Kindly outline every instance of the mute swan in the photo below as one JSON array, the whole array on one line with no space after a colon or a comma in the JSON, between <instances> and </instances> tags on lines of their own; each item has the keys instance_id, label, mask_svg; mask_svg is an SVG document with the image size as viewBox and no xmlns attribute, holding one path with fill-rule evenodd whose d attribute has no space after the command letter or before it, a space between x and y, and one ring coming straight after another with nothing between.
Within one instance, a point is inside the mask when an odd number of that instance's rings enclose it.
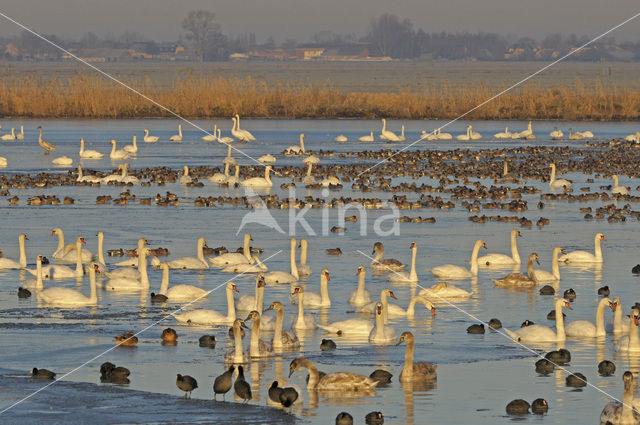
<instances>
[{"instance_id":1,"label":"mute swan","mask_svg":"<svg viewBox=\"0 0 640 425\"><path fill-rule=\"evenodd\" d=\"M386 119L382 118L383 127L381 131L380 138L385 140L392 141L401 141L399 137L393 132L386 129Z\"/></svg>"},{"instance_id":2,"label":"mute swan","mask_svg":"<svg viewBox=\"0 0 640 425\"><path fill-rule=\"evenodd\" d=\"M370 135L361 136L359 139L359 141L364 142L374 142L375 140L373 133L371 130Z\"/></svg>"},{"instance_id":3,"label":"mute swan","mask_svg":"<svg viewBox=\"0 0 640 425\"><path fill-rule=\"evenodd\" d=\"M232 330L234 341L234 348L228 351L225 355L225 360L236 364L243 363L247 362L248 358L247 352L243 351L242 336L242 328L246 328L246 326L242 320L243 319L232 319L233 324L232 326Z\"/></svg>"},{"instance_id":4,"label":"mute swan","mask_svg":"<svg viewBox=\"0 0 640 425\"><path fill-rule=\"evenodd\" d=\"M348 140L346 136L342 134L336 136L334 140L336 142L347 142Z\"/></svg>"},{"instance_id":5,"label":"mute swan","mask_svg":"<svg viewBox=\"0 0 640 425\"><path fill-rule=\"evenodd\" d=\"M304 139L305 135L306 134L302 133L299 136L299 145L293 145L288 147L284 152L285 155L301 155L305 153L306 153L305 145L304 144Z\"/></svg>"},{"instance_id":6,"label":"mute swan","mask_svg":"<svg viewBox=\"0 0 640 425\"><path fill-rule=\"evenodd\" d=\"M81 165L78 165L78 176L76 180L76 181L80 182L97 183L101 183L102 179L99 177L88 175L83 175L82 169Z\"/></svg>"},{"instance_id":7,"label":"mute swan","mask_svg":"<svg viewBox=\"0 0 640 425\"><path fill-rule=\"evenodd\" d=\"M295 237L292 237L290 241L290 273L282 271L276 271L268 272L265 276L265 281L267 284L290 283L294 283L299 280L299 276L295 259L296 245L297 241Z\"/></svg>"},{"instance_id":8,"label":"mute swan","mask_svg":"<svg viewBox=\"0 0 640 425\"><path fill-rule=\"evenodd\" d=\"M615 344L616 351L623 352L633 352L635 353L640 352L640 340L638 334L638 328L640 312L634 307L631 314L629 318L629 335L622 336Z\"/></svg>"},{"instance_id":9,"label":"mute swan","mask_svg":"<svg viewBox=\"0 0 640 425\"><path fill-rule=\"evenodd\" d=\"M570 322L565 325L565 332L567 336L572 337L589 337L589 338L606 336L606 333L604 321L605 307L609 306L614 313L617 307L608 297L604 297L598 304L596 312L596 318L595 325L591 322L583 320Z\"/></svg>"},{"instance_id":10,"label":"mute swan","mask_svg":"<svg viewBox=\"0 0 640 425\"><path fill-rule=\"evenodd\" d=\"M365 336L370 335L372 328L373 330L374 325L371 321L363 319L349 319L330 323L326 325L318 325L318 327L330 333L334 333L344 337Z\"/></svg>"},{"instance_id":11,"label":"mute swan","mask_svg":"<svg viewBox=\"0 0 640 425\"><path fill-rule=\"evenodd\" d=\"M437 131L438 140L452 140L453 137L452 134L448 133L441 133L441 128L438 128Z\"/></svg>"},{"instance_id":12,"label":"mute swan","mask_svg":"<svg viewBox=\"0 0 640 425\"><path fill-rule=\"evenodd\" d=\"M122 183L129 184L139 184L140 180L136 177L132 175L128 175L128 169L129 165L130 164L126 163L121 165L121 170L122 168L122 173L120 181Z\"/></svg>"},{"instance_id":13,"label":"mute swan","mask_svg":"<svg viewBox=\"0 0 640 425\"><path fill-rule=\"evenodd\" d=\"M383 306L382 314L383 323L388 323L388 317L406 317L406 311L400 306L393 304L389 304L388 297L398 300L391 289L385 288L380 292L380 300L369 303L359 307L355 310L360 313L376 315L376 307L379 302Z\"/></svg>"},{"instance_id":14,"label":"mute swan","mask_svg":"<svg viewBox=\"0 0 640 425\"><path fill-rule=\"evenodd\" d=\"M240 126L240 118L239 113L235 115L237 121L236 122L236 127L237 131L239 131L243 133L245 138L240 140L249 141L255 141L256 139L252 134L252 133L247 130L241 129Z\"/></svg>"},{"instance_id":15,"label":"mute swan","mask_svg":"<svg viewBox=\"0 0 640 425\"><path fill-rule=\"evenodd\" d=\"M556 140L560 139L564 136L563 132L556 127L554 127L554 131L553 131L550 133L550 137L554 140Z\"/></svg>"},{"instance_id":16,"label":"mute swan","mask_svg":"<svg viewBox=\"0 0 640 425\"><path fill-rule=\"evenodd\" d=\"M226 137L221 137L221 128L218 128L217 131L217 138L218 142L225 144L229 144L234 142L236 140L231 137L225 136Z\"/></svg>"},{"instance_id":17,"label":"mute swan","mask_svg":"<svg viewBox=\"0 0 640 425\"><path fill-rule=\"evenodd\" d=\"M221 272L242 274L249 273L255 273L264 272L268 271L268 267L261 262L257 256L252 256L249 263L245 263L227 266L220 270Z\"/></svg>"},{"instance_id":18,"label":"mute swan","mask_svg":"<svg viewBox=\"0 0 640 425\"><path fill-rule=\"evenodd\" d=\"M101 158L105 155L95 150L85 150L84 147L84 140L82 137L80 140L80 147L79 154L80 158L89 159L97 159Z\"/></svg>"},{"instance_id":19,"label":"mute swan","mask_svg":"<svg viewBox=\"0 0 640 425\"><path fill-rule=\"evenodd\" d=\"M258 158L258 161L268 164L272 164L276 162L276 158L273 155L269 154L265 154Z\"/></svg>"},{"instance_id":20,"label":"mute swan","mask_svg":"<svg viewBox=\"0 0 640 425\"><path fill-rule=\"evenodd\" d=\"M456 139L460 141L467 141L472 140L470 130L471 132L471 126L467 126L466 132L465 134L461 134L456 136Z\"/></svg>"},{"instance_id":21,"label":"mute swan","mask_svg":"<svg viewBox=\"0 0 640 425\"><path fill-rule=\"evenodd\" d=\"M144 129L145 136L143 137L143 141L146 143L154 143L158 141L160 137L156 136L151 136L149 135L149 131L148 129Z\"/></svg>"},{"instance_id":22,"label":"mute swan","mask_svg":"<svg viewBox=\"0 0 640 425\"><path fill-rule=\"evenodd\" d=\"M10 133L5 134L0 137L0 140L16 140L15 132L15 128L12 128Z\"/></svg>"},{"instance_id":23,"label":"mute swan","mask_svg":"<svg viewBox=\"0 0 640 425\"><path fill-rule=\"evenodd\" d=\"M366 270L364 266L360 265L357 269L356 275L359 276L358 282L358 286L356 290L351 292L349 298L348 302L352 305L359 306L364 305L371 302L371 298L369 292L365 290L365 284Z\"/></svg>"},{"instance_id":24,"label":"mute swan","mask_svg":"<svg viewBox=\"0 0 640 425\"><path fill-rule=\"evenodd\" d=\"M203 249L206 244L206 240L204 237L200 237L197 242L197 257L184 257L174 260L166 262L170 268L175 269L208 269L210 264L204 259Z\"/></svg>"},{"instance_id":25,"label":"mute swan","mask_svg":"<svg viewBox=\"0 0 640 425\"><path fill-rule=\"evenodd\" d=\"M478 275L478 252L481 247L487 250L487 246L485 242L481 240L476 240L473 250L470 263L471 265L470 269L455 265L449 264L438 266L429 271L436 276L442 278L466 278Z\"/></svg>"},{"instance_id":26,"label":"mute swan","mask_svg":"<svg viewBox=\"0 0 640 425\"><path fill-rule=\"evenodd\" d=\"M436 310L432 303L429 300L422 296L416 296L411 299L406 312L406 316L410 319L413 319L415 315L415 305L419 303L423 304L427 310L431 312L434 319L436 315Z\"/></svg>"},{"instance_id":27,"label":"mute swan","mask_svg":"<svg viewBox=\"0 0 640 425\"><path fill-rule=\"evenodd\" d=\"M414 362L414 358L415 340L413 334L408 331L404 331L396 345L400 345L402 342L406 342L405 360L403 368L400 375L400 381L418 381L433 380L437 379L437 366L427 362Z\"/></svg>"},{"instance_id":28,"label":"mute swan","mask_svg":"<svg viewBox=\"0 0 640 425\"><path fill-rule=\"evenodd\" d=\"M409 273L405 271L397 272L393 272L388 275L387 278L388 281L394 283L411 283L418 282L418 278L416 270L416 263L417 251L418 247L416 242L412 240L410 247L412 251L411 269Z\"/></svg>"},{"instance_id":29,"label":"mute swan","mask_svg":"<svg viewBox=\"0 0 640 425\"><path fill-rule=\"evenodd\" d=\"M614 186L612 189L612 194L616 194L625 195L629 193L629 189L627 187L623 186L619 186L619 182L618 175L613 175L614 182Z\"/></svg>"},{"instance_id":30,"label":"mute swan","mask_svg":"<svg viewBox=\"0 0 640 425\"><path fill-rule=\"evenodd\" d=\"M169 268L168 263L164 262L157 266L155 270L162 269L163 273L161 285L160 289L158 293L166 296L171 301L194 301L202 299L208 295L208 291L192 285L184 284L175 285L169 288Z\"/></svg>"},{"instance_id":31,"label":"mute swan","mask_svg":"<svg viewBox=\"0 0 640 425\"><path fill-rule=\"evenodd\" d=\"M173 135L168 139L171 141L182 141L183 136L182 135L181 123L178 126L178 133L177 135Z\"/></svg>"},{"instance_id":32,"label":"mute swan","mask_svg":"<svg viewBox=\"0 0 640 425\"><path fill-rule=\"evenodd\" d=\"M180 177L179 182L182 185L187 185L191 183L192 182L192 178L189 175L189 169L187 165L184 165L183 168L183 175Z\"/></svg>"},{"instance_id":33,"label":"mute swan","mask_svg":"<svg viewBox=\"0 0 640 425\"><path fill-rule=\"evenodd\" d=\"M53 253L52 257L57 260L65 262L74 263L76 260L76 256L75 252L70 252L76 249L76 244L70 244L65 246L64 242L64 235L63 231L59 228L54 228L50 236L51 237L55 235L58 237L58 243L56 251ZM86 249L82 249L82 259L83 263L87 263L91 260L93 256L91 252Z\"/></svg>"},{"instance_id":34,"label":"mute swan","mask_svg":"<svg viewBox=\"0 0 640 425\"><path fill-rule=\"evenodd\" d=\"M112 149L110 153L110 158L113 160L120 160L129 159L130 156L128 152L122 149L117 151L116 146L116 142L115 140L111 140Z\"/></svg>"},{"instance_id":35,"label":"mute swan","mask_svg":"<svg viewBox=\"0 0 640 425\"><path fill-rule=\"evenodd\" d=\"M640 424L640 414L638 411L637 400L634 400L633 393L633 373L627 370L623 375L624 388L622 402L618 401L612 401L606 404L601 413L600 418L600 424L603 425L609 424L614 425L635 425Z\"/></svg>"},{"instance_id":36,"label":"mute swan","mask_svg":"<svg viewBox=\"0 0 640 425\"><path fill-rule=\"evenodd\" d=\"M11 269L26 268L27 264L26 255L25 244L25 240L29 240L25 234L21 233L18 238L19 246L19 262L6 258L0 258L0 269Z\"/></svg>"},{"instance_id":37,"label":"mute swan","mask_svg":"<svg viewBox=\"0 0 640 425\"><path fill-rule=\"evenodd\" d=\"M376 253L376 257L373 259L371 264L372 268L376 269L380 271L392 271L390 270L398 271L403 270L406 266L396 259L382 259L384 252L384 247L382 242L375 242L373 248L372 255Z\"/></svg>"},{"instance_id":38,"label":"mute swan","mask_svg":"<svg viewBox=\"0 0 640 425\"><path fill-rule=\"evenodd\" d=\"M150 287L147 270L146 256L150 254L150 249L145 247L138 251L138 257L139 265L138 269L139 273L139 277L135 277L132 275L118 274L114 275L105 283L103 285L106 290L123 290L127 291L130 290L146 290Z\"/></svg>"},{"instance_id":39,"label":"mute swan","mask_svg":"<svg viewBox=\"0 0 640 425\"><path fill-rule=\"evenodd\" d=\"M506 127L504 132L502 132L494 134L494 137L498 139L502 139L511 138L513 133L509 132L509 128L507 127Z\"/></svg>"},{"instance_id":40,"label":"mute swan","mask_svg":"<svg viewBox=\"0 0 640 425\"><path fill-rule=\"evenodd\" d=\"M107 274L110 277L127 277L135 279L139 279L141 275L140 270L141 267L147 267L147 263L141 263L139 254L136 257L116 263L115 266L122 267L114 270ZM146 247L144 246L149 244L146 238L138 238L136 253L140 253ZM135 266L137 269L130 268Z\"/></svg>"},{"instance_id":41,"label":"mute swan","mask_svg":"<svg viewBox=\"0 0 640 425\"><path fill-rule=\"evenodd\" d=\"M100 270L97 264L93 263L89 269L90 283L90 296L88 297L77 290L61 287L48 288L38 293L39 298L45 303L59 307L76 307L93 305L97 305L96 282L95 273Z\"/></svg>"},{"instance_id":42,"label":"mute swan","mask_svg":"<svg viewBox=\"0 0 640 425\"><path fill-rule=\"evenodd\" d=\"M510 234L511 252L511 257L504 254L491 253L478 258L478 264L481 266L512 265L519 265L521 262L517 246L517 237L523 237L518 229L513 229Z\"/></svg>"},{"instance_id":43,"label":"mute swan","mask_svg":"<svg viewBox=\"0 0 640 425\"><path fill-rule=\"evenodd\" d=\"M67 266L61 265L50 265L50 274L53 279L57 279L80 278L84 276L84 273L82 259L82 245L86 243L83 237L78 237L76 240L75 250L76 260L76 266L75 270Z\"/></svg>"},{"instance_id":44,"label":"mute swan","mask_svg":"<svg viewBox=\"0 0 640 425\"><path fill-rule=\"evenodd\" d=\"M539 261L537 253L532 253L529 257L527 263L527 269L528 277L520 273L512 273L505 277L498 279L492 279L496 287L531 287L537 285L533 268L533 261L539 264Z\"/></svg>"},{"instance_id":45,"label":"mute swan","mask_svg":"<svg viewBox=\"0 0 640 425\"><path fill-rule=\"evenodd\" d=\"M264 292L264 275L260 272L256 277L254 296L248 294L240 296L237 301L236 306L237 310L244 311L249 311L253 310L262 311L263 300Z\"/></svg>"},{"instance_id":46,"label":"mute swan","mask_svg":"<svg viewBox=\"0 0 640 425\"><path fill-rule=\"evenodd\" d=\"M330 391L334 391L338 393L346 391L354 391L365 392L371 390L377 386L378 381L374 381L368 377L350 372L338 372L327 374L320 378L317 367L309 360L304 358L296 358L291 363L289 377L300 368L306 368L309 372L309 379L307 385L307 390Z\"/></svg>"},{"instance_id":47,"label":"mute swan","mask_svg":"<svg viewBox=\"0 0 640 425\"><path fill-rule=\"evenodd\" d=\"M20 286L23 288L31 290L40 290L44 289L43 280L42 256L38 254L37 258L36 263L35 279L29 279L22 282Z\"/></svg>"},{"instance_id":48,"label":"mute swan","mask_svg":"<svg viewBox=\"0 0 640 425\"><path fill-rule=\"evenodd\" d=\"M557 281L561 280L560 279L560 275L558 261L558 254L566 254L563 248L559 247L555 247L553 251L552 258L552 271L551 273L545 270L534 269L534 273L535 279L537 283Z\"/></svg>"},{"instance_id":49,"label":"mute swan","mask_svg":"<svg viewBox=\"0 0 640 425\"><path fill-rule=\"evenodd\" d=\"M64 166L71 166L73 163L73 159L69 157L65 156L61 156L56 158L52 160L53 165Z\"/></svg>"},{"instance_id":50,"label":"mute swan","mask_svg":"<svg viewBox=\"0 0 640 425\"><path fill-rule=\"evenodd\" d=\"M328 291L328 282L330 278L329 270L325 268L320 271L320 293L310 292L306 292L303 298L304 306L307 307L331 307L331 302ZM291 299L292 304L297 304L299 298L293 296Z\"/></svg>"},{"instance_id":51,"label":"mute swan","mask_svg":"<svg viewBox=\"0 0 640 425\"><path fill-rule=\"evenodd\" d=\"M551 173L549 185L553 188L570 187L572 186L572 182L568 180L564 179L557 179L555 178L556 174L556 167L554 163L552 163L548 166L551 168Z\"/></svg>"},{"instance_id":52,"label":"mute swan","mask_svg":"<svg viewBox=\"0 0 640 425\"><path fill-rule=\"evenodd\" d=\"M301 249L300 264L297 265L299 276L309 276L312 272L310 266L306 264L307 260L308 241L304 238L300 240L300 244L299 246Z\"/></svg>"},{"instance_id":53,"label":"mute swan","mask_svg":"<svg viewBox=\"0 0 640 425\"><path fill-rule=\"evenodd\" d=\"M255 177L242 181L242 186L249 187L269 187L274 186L270 178L270 172L272 168L269 164L265 168L265 178L259 177Z\"/></svg>"},{"instance_id":54,"label":"mute swan","mask_svg":"<svg viewBox=\"0 0 640 425\"><path fill-rule=\"evenodd\" d=\"M569 263L602 263L603 261L601 243L601 241L606 241L605 236L601 233L597 233L595 236L595 247L594 254L584 251L578 250L570 252L560 257L559 260L560 262Z\"/></svg>"},{"instance_id":55,"label":"mute swan","mask_svg":"<svg viewBox=\"0 0 640 425\"><path fill-rule=\"evenodd\" d=\"M133 136L132 143L131 145L125 145L123 148L124 151L130 154L135 155L136 155L138 150L137 143L137 136L134 132Z\"/></svg>"},{"instance_id":56,"label":"mute swan","mask_svg":"<svg viewBox=\"0 0 640 425\"><path fill-rule=\"evenodd\" d=\"M377 302L375 307L376 321L376 325L372 330L369 336L369 341L374 344L379 345L387 345L394 342L397 337L396 333L393 327L389 326L385 326L383 315L383 307L381 302Z\"/></svg>"},{"instance_id":57,"label":"mute swan","mask_svg":"<svg viewBox=\"0 0 640 425\"><path fill-rule=\"evenodd\" d=\"M300 347L300 342L294 331L290 330L284 331L282 330L284 315L284 307L282 303L275 301L264 311L276 310L277 313L276 318L275 330L272 345L273 349L294 349Z\"/></svg>"},{"instance_id":58,"label":"mute swan","mask_svg":"<svg viewBox=\"0 0 640 425\"><path fill-rule=\"evenodd\" d=\"M298 295L298 315L296 319L293 323L292 328L298 330L314 330L317 326L315 320L313 316L309 314L304 315L304 289L301 287L295 287L291 295Z\"/></svg>"},{"instance_id":59,"label":"mute swan","mask_svg":"<svg viewBox=\"0 0 640 425\"><path fill-rule=\"evenodd\" d=\"M56 151L56 147L51 143L43 139L42 136L43 131L41 126L38 126L39 132L39 140L38 142L40 146L41 147L47 152L49 152Z\"/></svg>"},{"instance_id":60,"label":"mute swan","mask_svg":"<svg viewBox=\"0 0 640 425\"><path fill-rule=\"evenodd\" d=\"M434 297L439 300L447 300L453 298L466 298L471 297L472 293L445 282L441 282L437 284L428 288L421 289L418 295L424 297L433 299Z\"/></svg>"},{"instance_id":61,"label":"mute swan","mask_svg":"<svg viewBox=\"0 0 640 425\"><path fill-rule=\"evenodd\" d=\"M555 302L556 326L557 332L546 326L537 324L526 326L515 331L511 331L504 328L505 332L516 341L521 342L548 342L565 341L566 337L563 318L562 307L566 307L572 309L568 301L563 298L558 298Z\"/></svg>"},{"instance_id":62,"label":"mute swan","mask_svg":"<svg viewBox=\"0 0 640 425\"><path fill-rule=\"evenodd\" d=\"M243 253L228 253L220 255L216 257L210 257L209 260L213 267L224 267L243 264L250 264L251 260L250 249L250 243L252 240L251 234L247 233L244 235L243 248Z\"/></svg>"},{"instance_id":63,"label":"mute swan","mask_svg":"<svg viewBox=\"0 0 640 425\"><path fill-rule=\"evenodd\" d=\"M98 262L101 271L108 272L108 269L105 262L103 249L104 239L104 234L102 231L98 231L96 235L98 239Z\"/></svg>"},{"instance_id":64,"label":"mute swan","mask_svg":"<svg viewBox=\"0 0 640 425\"><path fill-rule=\"evenodd\" d=\"M254 310L250 312L246 319L244 321L246 322L252 320L253 322L251 330L251 338L250 343L249 354L251 358L267 357L273 355L273 349L271 345L264 341L259 338L260 334L260 313Z\"/></svg>"},{"instance_id":65,"label":"mute swan","mask_svg":"<svg viewBox=\"0 0 640 425\"><path fill-rule=\"evenodd\" d=\"M206 135L201 137L201 140L204 141L215 141L219 138L217 135L217 125L214 124L214 128L211 134L206 134Z\"/></svg>"},{"instance_id":66,"label":"mute swan","mask_svg":"<svg viewBox=\"0 0 640 425\"><path fill-rule=\"evenodd\" d=\"M621 301L619 297L614 297L613 302L615 305L614 313L614 317L608 321L605 327L606 331L611 332L615 334L629 334L629 320L623 317L623 311Z\"/></svg>"},{"instance_id":67,"label":"mute swan","mask_svg":"<svg viewBox=\"0 0 640 425\"><path fill-rule=\"evenodd\" d=\"M180 314L174 313L173 316L179 323L186 323L196 325L206 325L229 324L233 323L236 318L235 302L233 295L233 291L239 292L235 283L230 281L226 285L226 293L228 310L226 316L214 310L204 309L197 309ZM242 347L241 342L239 347Z\"/></svg>"}]
</instances>

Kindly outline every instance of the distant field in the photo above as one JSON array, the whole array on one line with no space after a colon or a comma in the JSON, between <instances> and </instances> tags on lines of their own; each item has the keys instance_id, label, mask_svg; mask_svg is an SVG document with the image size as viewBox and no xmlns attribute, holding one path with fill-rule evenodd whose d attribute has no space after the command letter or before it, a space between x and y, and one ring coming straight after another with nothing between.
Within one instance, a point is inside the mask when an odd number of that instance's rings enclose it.
<instances>
[{"instance_id":1,"label":"distant field","mask_svg":"<svg viewBox=\"0 0 640 425\"><path fill-rule=\"evenodd\" d=\"M227 116L236 112L247 116L294 118L306 117L327 118L343 117L366 118L380 116L411 118L447 118L456 116L503 89L519 81L543 67L545 63L455 62L359 62L337 63L307 62L162 63L135 62L95 64L100 68L132 85L180 113L192 117ZM598 63L564 62L546 70L506 96L469 116L478 119L524 119L528 118L606 120L637 120L640 116L640 63ZM84 65L77 63L0 63L0 114L13 116L123 118L167 115L147 102L120 89Z\"/></svg>"}]
</instances>

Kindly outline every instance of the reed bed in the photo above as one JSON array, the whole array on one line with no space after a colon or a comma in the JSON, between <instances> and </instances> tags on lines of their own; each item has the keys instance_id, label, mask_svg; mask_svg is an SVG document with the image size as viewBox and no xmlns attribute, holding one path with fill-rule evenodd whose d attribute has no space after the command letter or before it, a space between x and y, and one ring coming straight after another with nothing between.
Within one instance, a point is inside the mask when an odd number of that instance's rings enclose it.
<instances>
[{"instance_id":1,"label":"reed bed","mask_svg":"<svg viewBox=\"0 0 640 425\"><path fill-rule=\"evenodd\" d=\"M184 117L195 118L227 117L237 113L247 117L264 118L371 118L382 117L412 119L444 119L458 117L497 93L481 85L468 86L452 84L446 81L431 84L420 90L400 88L394 93L348 92L336 90L329 83L302 85L279 84L274 86L249 78L245 79L223 78L218 76L198 77L186 74L169 87L161 89L149 78L125 82L130 86ZM172 117L169 113L127 89L99 76L82 72L65 80L40 78L32 76L4 75L0 81L0 115L18 117L49 118L123 118ZM596 79L586 84L577 79L573 87L542 88L532 84L511 91L466 115L467 119L551 119L574 120L640 120L640 91L638 87L626 87L606 86Z\"/></svg>"}]
</instances>

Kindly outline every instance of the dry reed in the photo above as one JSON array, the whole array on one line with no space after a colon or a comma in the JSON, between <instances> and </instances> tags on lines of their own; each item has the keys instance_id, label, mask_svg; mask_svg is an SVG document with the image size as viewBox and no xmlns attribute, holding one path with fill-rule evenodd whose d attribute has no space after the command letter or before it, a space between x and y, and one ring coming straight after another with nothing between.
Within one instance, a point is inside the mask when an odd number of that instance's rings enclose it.
<instances>
[{"instance_id":1,"label":"dry reed","mask_svg":"<svg viewBox=\"0 0 640 425\"><path fill-rule=\"evenodd\" d=\"M429 85L419 92L401 89L394 93L350 92L339 91L327 84L312 84L304 86L281 84L272 86L250 79L226 79L218 76L196 77L188 75L176 81L171 88L158 89L149 78L138 81L126 81L133 87L184 117L195 118L227 117L237 113L249 117L280 118L365 118L386 117L412 119L443 119L457 117L492 96L494 92L482 85L468 86L452 85L445 81ZM62 118L122 118L169 117L169 114L134 93L99 76L81 73L64 80L6 75L0 81L0 115L19 117ZM640 90L636 87L603 86L597 79L587 89L579 79L572 87L542 88L531 84L514 90L494 100L464 117L471 119L550 119L576 120L638 120L640 116Z\"/></svg>"}]
</instances>

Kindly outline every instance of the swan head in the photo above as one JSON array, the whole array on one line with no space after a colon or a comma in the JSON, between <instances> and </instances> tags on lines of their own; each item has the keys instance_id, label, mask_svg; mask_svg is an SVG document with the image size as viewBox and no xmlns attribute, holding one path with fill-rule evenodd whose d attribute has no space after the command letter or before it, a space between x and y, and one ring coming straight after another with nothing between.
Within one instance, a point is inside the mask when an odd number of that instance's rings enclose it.
<instances>
[{"instance_id":1,"label":"swan head","mask_svg":"<svg viewBox=\"0 0 640 425\"><path fill-rule=\"evenodd\" d=\"M113 139L109 142L113 145L117 144L115 143L117 142Z\"/></svg>"},{"instance_id":2,"label":"swan head","mask_svg":"<svg viewBox=\"0 0 640 425\"><path fill-rule=\"evenodd\" d=\"M259 321L260 319L260 313L257 311L253 310L248 314L247 318L244 319L245 322L252 320L255 321Z\"/></svg>"},{"instance_id":3,"label":"swan head","mask_svg":"<svg viewBox=\"0 0 640 425\"><path fill-rule=\"evenodd\" d=\"M383 246L382 242L375 242L373 248L372 254L370 255L374 255L377 251L382 250L383 250Z\"/></svg>"},{"instance_id":4,"label":"swan head","mask_svg":"<svg viewBox=\"0 0 640 425\"><path fill-rule=\"evenodd\" d=\"M615 300L613 301L609 300L608 305L614 313L616 311L618 304Z\"/></svg>"},{"instance_id":5,"label":"swan head","mask_svg":"<svg viewBox=\"0 0 640 425\"><path fill-rule=\"evenodd\" d=\"M275 301L276 302L272 302L270 306L262 312L264 313L268 311L275 310L279 311L284 309L284 308L281 302Z\"/></svg>"},{"instance_id":6,"label":"swan head","mask_svg":"<svg viewBox=\"0 0 640 425\"><path fill-rule=\"evenodd\" d=\"M375 307L376 311L376 315L380 316L381 314L382 316L383 306L381 302L377 302Z\"/></svg>"},{"instance_id":7,"label":"swan head","mask_svg":"<svg viewBox=\"0 0 640 425\"><path fill-rule=\"evenodd\" d=\"M521 232L517 229L513 229L512 232L514 234L519 237L523 237L522 236Z\"/></svg>"},{"instance_id":8,"label":"swan head","mask_svg":"<svg viewBox=\"0 0 640 425\"><path fill-rule=\"evenodd\" d=\"M632 382L633 380L633 376L632 372L628 371L625 371L623 375L624 389L627 390L631 389Z\"/></svg>"},{"instance_id":9,"label":"swan head","mask_svg":"<svg viewBox=\"0 0 640 425\"><path fill-rule=\"evenodd\" d=\"M295 287L291 295L295 295L297 294L304 293L304 289L303 291L302 287L296 286L298 287Z\"/></svg>"},{"instance_id":10,"label":"swan head","mask_svg":"<svg viewBox=\"0 0 640 425\"><path fill-rule=\"evenodd\" d=\"M417 248L417 243L414 241L412 241L410 246L410 250L411 249Z\"/></svg>"},{"instance_id":11,"label":"swan head","mask_svg":"<svg viewBox=\"0 0 640 425\"><path fill-rule=\"evenodd\" d=\"M231 290L239 293L239 291L235 283L234 282L230 282L228 283L227 284L227 288L230 288Z\"/></svg>"},{"instance_id":12,"label":"swan head","mask_svg":"<svg viewBox=\"0 0 640 425\"><path fill-rule=\"evenodd\" d=\"M365 269L364 265L359 265L357 269L356 275L360 275L361 273L365 273Z\"/></svg>"},{"instance_id":13,"label":"swan head","mask_svg":"<svg viewBox=\"0 0 640 425\"><path fill-rule=\"evenodd\" d=\"M403 342L407 342L414 341L414 337L412 333L408 331L406 331L402 333L399 340L396 344L396 346L402 344Z\"/></svg>"},{"instance_id":14,"label":"swan head","mask_svg":"<svg viewBox=\"0 0 640 425\"><path fill-rule=\"evenodd\" d=\"M325 277L327 281L330 281L330 277L329 270L325 268L321 270L321 275Z\"/></svg>"},{"instance_id":15,"label":"swan head","mask_svg":"<svg viewBox=\"0 0 640 425\"><path fill-rule=\"evenodd\" d=\"M59 235L61 233L61 229L57 228L53 229L50 235L50 237L53 237L55 235Z\"/></svg>"},{"instance_id":16,"label":"swan head","mask_svg":"<svg viewBox=\"0 0 640 425\"><path fill-rule=\"evenodd\" d=\"M565 307L569 309L569 310L573 310L568 300L567 300L563 298L559 298L556 302L556 305L558 305L561 307Z\"/></svg>"},{"instance_id":17,"label":"swan head","mask_svg":"<svg viewBox=\"0 0 640 425\"><path fill-rule=\"evenodd\" d=\"M168 263L164 262L159 263L154 269L156 271L160 269L165 270L165 269L168 270L169 268L169 267Z\"/></svg>"},{"instance_id":18,"label":"swan head","mask_svg":"<svg viewBox=\"0 0 640 425\"><path fill-rule=\"evenodd\" d=\"M393 292L393 291L387 288L385 289L383 289L382 292L384 294L387 296L397 300L397 298Z\"/></svg>"},{"instance_id":19,"label":"swan head","mask_svg":"<svg viewBox=\"0 0 640 425\"><path fill-rule=\"evenodd\" d=\"M23 241L28 240L29 240L29 239L26 234L22 233L19 236L19 240Z\"/></svg>"},{"instance_id":20,"label":"swan head","mask_svg":"<svg viewBox=\"0 0 640 425\"><path fill-rule=\"evenodd\" d=\"M602 241L606 241L606 239L604 235L605 234L599 233L596 236L596 238L602 240Z\"/></svg>"},{"instance_id":21,"label":"swan head","mask_svg":"<svg viewBox=\"0 0 640 425\"><path fill-rule=\"evenodd\" d=\"M540 264L538 255L537 253L533 253L531 254L530 255L530 259L531 261L535 261L538 265Z\"/></svg>"},{"instance_id":22,"label":"swan head","mask_svg":"<svg viewBox=\"0 0 640 425\"><path fill-rule=\"evenodd\" d=\"M297 370L302 367L306 367L306 364L311 363L310 361L304 358L300 357L293 360L290 364L290 368L289 377Z\"/></svg>"}]
</instances>

